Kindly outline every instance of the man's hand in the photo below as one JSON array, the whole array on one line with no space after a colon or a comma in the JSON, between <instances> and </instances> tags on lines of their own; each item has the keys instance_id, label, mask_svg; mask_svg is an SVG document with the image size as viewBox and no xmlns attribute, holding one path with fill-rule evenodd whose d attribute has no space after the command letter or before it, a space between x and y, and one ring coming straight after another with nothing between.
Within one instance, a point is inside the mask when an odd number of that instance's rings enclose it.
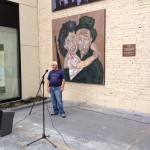
<instances>
[{"instance_id":1,"label":"man's hand","mask_svg":"<svg viewBox=\"0 0 150 150\"><path fill-rule=\"evenodd\" d=\"M61 93L62 91L63 93L64 88L62 85L60 88Z\"/></svg>"},{"instance_id":2,"label":"man's hand","mask_svg":"<svg viewBox=\"0 0 150 150\"><path fill-rule=\"evenodd\" d=\"M47 92L50 93L50 87L49 84L50 86L50 81L48 79L47 81Z\"/></svg>"},{"instance_id":3,"label":"man's hand","mask_svg":"<svg viewBox=\"0 0 150 150\"><path fill-rule=\"evenodd\" d=\"M60 88L60 91L63 92L65 83L65 79L63 79L62 82L62 84Z\"/></svg>"},{"instance_id":4,"label":"man's hand","mask_svg":"<svg viewBox=\"0 0 150 150\"><path fill-rule=\"evenodd\" d=\"M47 87L47 92L50 93L50 87Z\"/></svg>"}]
</instances>

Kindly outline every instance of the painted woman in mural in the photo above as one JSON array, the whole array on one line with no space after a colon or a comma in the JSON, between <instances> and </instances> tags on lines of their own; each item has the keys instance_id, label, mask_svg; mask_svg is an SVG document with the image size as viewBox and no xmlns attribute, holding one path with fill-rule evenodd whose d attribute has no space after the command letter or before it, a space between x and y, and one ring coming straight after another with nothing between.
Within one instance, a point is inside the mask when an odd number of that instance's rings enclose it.
<instances>
[{"instance_id":1,"label":"painted woman in mural","mask_svg":"<svg viewBox=\"0 0 150 150\"><path fill-rule=\"evenodd\" d=\"M93 51L93 55L85 60L83 62L77 55L78 48L75 31L77 26L75 21L69 21L63 24L61 29L59 33L59 38L58 38L60 53L65 57L64 62L64 69L65 79L68 81L72 81L79 72L85 67L86 67L94 61L98 56L97 49L96 51L96 47L93 42L93 45L92 43Z\"/></svg>"},{"instance_id":2,"label":"painted woman in mural","mask_svg":"<svg viewBox=\"0 0 150 150\"><path fill-rule=\"evenodd\" d=\"M80 69L82 68L77 68L76 65L81 61L79 57L76 55L77 49L78 51L77 47L75 31L76 26L76 22L74 21L69 21L63 24L61 29L59 33L59 38L58 38L60 54L61 53L65 59L64 60L64 69L65 79L68 81L72 80L75 75L82 70ZM67 71L66 69L67 67Z\"/></svg>"}]
</instances>

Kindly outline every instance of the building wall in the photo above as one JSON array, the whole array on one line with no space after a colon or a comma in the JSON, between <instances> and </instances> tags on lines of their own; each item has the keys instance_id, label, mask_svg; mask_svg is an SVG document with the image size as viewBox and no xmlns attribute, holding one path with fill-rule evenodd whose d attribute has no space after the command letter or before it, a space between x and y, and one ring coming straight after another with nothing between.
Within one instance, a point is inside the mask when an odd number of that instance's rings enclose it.
<instances>
[{"instance_id":1,"label":"building wall","mask_svg":"<svg viewBox=\"0 0 150 150\"><path fill-rule=\"evenodd\" d=\"M65 88L63 95L63 100L70 100L89 103L92 104L97 104L102 106L125 109L127 110L148 113L150 113L150 41L150 0L132 0L128 1L116 0L104 0L86 5L76 7L55 12L52 13L51 8L51 0L38 0L38 11L39 33L39 46L40 68L40 72L41 76L45 69L51 69L50 64L53 59L52 56L52 19L60 18L64 17L97 10L106 9L106 28L105 63L105 86L97 85L83 84L71 83L67 82ZM136 57L122 57L122 44L136 44ZM48 97L49 94L45 92Z\"/></svg>"},{"instance_id":2,"label":"building wall","mask_svg":"<svg viewBox=\"0 0 150 150\"><path fill-rule=\"evenodd\" d=\"M21 54L21 63L22 91L22 99L27 98L35 96L39 86L39 54L38 33L38 22L37 18L38 13L37 8L37 0L9 0L13 2L19 3L20 19L20 34Z\"/></svg>"}]
</instances>

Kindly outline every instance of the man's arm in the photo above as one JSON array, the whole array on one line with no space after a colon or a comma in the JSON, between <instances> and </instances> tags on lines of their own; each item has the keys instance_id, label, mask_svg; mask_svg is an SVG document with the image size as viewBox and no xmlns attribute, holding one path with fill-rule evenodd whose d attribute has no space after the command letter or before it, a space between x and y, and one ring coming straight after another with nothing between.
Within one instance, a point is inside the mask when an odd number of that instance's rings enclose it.
<instances>
[{"instance_id":1,"label":"man's arm","mask_svg":"<svg viewBox=\"0 0 150 150\"><path fill-rule=\"evenodd\" d=\"M48 79L47 81L47 92L50 93L50 89L49 84L50 86L50 81Z\"/></svg>"},{"instance_id":2,"label":"man's arm","mask_svg":"<svg viewBox=\"0 0 150 150\"><path fill-rule=\"evenodd\" d=\"M65 79L63 79L62 82L60 91L62 92L64 89L65 83Z\"/></svg>"}]
</instances>

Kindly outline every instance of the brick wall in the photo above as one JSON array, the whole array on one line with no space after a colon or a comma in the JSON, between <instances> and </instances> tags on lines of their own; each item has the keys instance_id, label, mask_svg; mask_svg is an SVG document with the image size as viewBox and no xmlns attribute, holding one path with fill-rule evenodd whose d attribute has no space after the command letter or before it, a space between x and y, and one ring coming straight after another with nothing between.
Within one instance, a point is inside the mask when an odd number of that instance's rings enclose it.
<instances>
[{"instance_id":1,"label":"brick wall","mask_svg":"<svg viewBox=\"0 0 150 150\"><path fill-rule=\"evenodd\" d=\"M52 19L60 18L79 14L97 10L106 9L106 22L105 63L105 86L97 85L84 84L70 83L66 82L65 90L63 94L63 99L89 103L98 105L135 111L147 113L150 113L150 0L132 0L128 1L116 0L104 0L97 2L64 10L55 12L51 12L51 0L38 0L38 13L39 35L39 46L40 68L40 75L47 69L51 70L50 64L52 60ZM136 44L136 56L132 57L122 57L122 44ZM48 96L46 92L44 93Z\"/></svg>"}]
</instances>

